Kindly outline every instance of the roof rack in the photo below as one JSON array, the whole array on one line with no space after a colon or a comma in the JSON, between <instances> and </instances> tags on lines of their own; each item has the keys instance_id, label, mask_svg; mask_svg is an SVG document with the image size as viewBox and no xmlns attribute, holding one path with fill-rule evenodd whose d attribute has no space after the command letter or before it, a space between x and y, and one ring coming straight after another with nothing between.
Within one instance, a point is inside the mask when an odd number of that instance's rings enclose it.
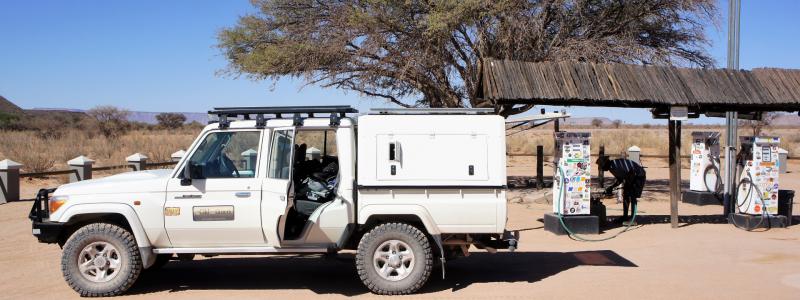
<instances>
[{"instance_id":1,"label":"roof rack","mask_svg":"<svg viewBox=\"0 0 800 300\"><path fill-rule=\"evenodd\" d=\"M267 119L264 115L274 115L274 118L283 118L283 114L293 114L294 126L300 126L303 122L303 113L309 117L314 117L314 114L330 114L331 126L338 125L341 118L345 117L347 113L358 113L358 110L350 106L338 105L332 105L330 106L291 106L269 107L216 107L209 111L209 115L217 115L220 128L227 128L230 122L227 118L236 118L241 116L246 120L250 120L252 115L256 115L256 127L265 127ZM209 122L214 124L214 121Z\"/></svg>"},{"instance_id":2,"label":"roof rack","mask_svg":"<svg viewBox=\"0 0 800 300\"><path fill-rule=\"evenodd\" d=\"M491 108L374 108L370 110L369 114L374 115L475 115L494 114L495 110Z\"/></svg>"}]
</instances>

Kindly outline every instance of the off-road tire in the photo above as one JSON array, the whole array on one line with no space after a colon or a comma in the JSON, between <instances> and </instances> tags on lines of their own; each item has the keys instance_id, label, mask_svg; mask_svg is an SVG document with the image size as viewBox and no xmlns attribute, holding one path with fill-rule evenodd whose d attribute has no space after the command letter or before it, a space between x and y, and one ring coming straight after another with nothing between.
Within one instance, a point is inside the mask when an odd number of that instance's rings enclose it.
<instances>
[{"instance_id":1,"label":"off-road tire","mask_svg":"<svg viewBox=\"0 0 800 300\"><path fill-rule=\"evenodd\" d=\"M91 223L74 232L65 244L62 257L61 266L63 276L70 287L84 297L103 297L120 295L132 286L142 271L142 262L138 247L132 234L125 229L117 225L105 223ZM113 245L118 251L122 262L118 275L109 281L100 283L89 281L81 274L78 268L78 257L83 248L93 242L98 241L106 242Z\"/></svg>"},{"instance_id":2,"label":"off-road tire","mask_svg":"<svg viewBox=\"0 0 800 300\"><path fill-rule=\"evenodd\" d=\"M377 226L361 237L356 256L356 267L360 278L365 286L375 294L386 295L402 295L414 293L425 284L430 276L433 265L433 252L427 237L422 231L412 225L401 223L387 223ZM388 240L399 240L409 245L414 254L414 267L409 275L401 280L397 281L386 280L379 275L373 266L373 255L379 245Z\"/></svg>"}]
</instances>

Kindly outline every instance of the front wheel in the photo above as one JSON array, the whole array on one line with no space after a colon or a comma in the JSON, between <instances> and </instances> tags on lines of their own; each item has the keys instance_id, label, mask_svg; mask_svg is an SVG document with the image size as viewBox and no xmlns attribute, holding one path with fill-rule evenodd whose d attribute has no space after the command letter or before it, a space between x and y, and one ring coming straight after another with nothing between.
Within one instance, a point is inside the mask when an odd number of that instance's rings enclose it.
<instances>
[{"instance_id":1,"label":"front wheel","mask_svg":"<svg viewBox=\"0 0 800 300\"><path fill-rule=\"evenodd\" d=\"M424 233L412 225L400 223L385 223L374 228L363 236L359 244L356 259L356 267L361 280L373 293L384 295L396 295L411 294L423 286L429 278L433 264L433 253L427 237Z\"/></svg>"},{"instance_id":2,"label":"front wheel","mask_svg":"<svg viewBox=\"0 0 800 300\"><path fill-rule=\"evenodd\" d=\"M136 281L142 269L142 263L138 247L132 234L122 227L113 224L101 223L93 223L78 229L68 240L65 244L61 263L63 276L71 288L84 297L115 296L123 293Z\"/></svg>"}]
</instances>

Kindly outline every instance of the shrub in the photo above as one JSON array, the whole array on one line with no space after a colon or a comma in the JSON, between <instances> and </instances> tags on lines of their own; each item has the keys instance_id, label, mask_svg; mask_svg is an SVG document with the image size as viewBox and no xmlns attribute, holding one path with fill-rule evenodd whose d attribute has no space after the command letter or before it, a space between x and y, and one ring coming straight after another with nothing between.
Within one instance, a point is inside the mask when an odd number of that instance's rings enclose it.
<instances>
[{"instance_id":1,"label":"shrub","mask_svg":"<svg viewBox=\"0 0 800 300\"><path fill-rule=\"evenodd\" d=\"M160 126L169 129L173 129L182 127L186 120L186 116L182 114L178 113L161 113L155 116Z\"/></svg>"},{"instance_id":2,"label":"shrub","mask_svg":"<svg viewBox=\"0 0 800 300\"><path fill-rule=\"evenodd\" d=\"M118 137L128 131L130 127L127 117L130 115L130 112L113 106L98 106L86 112L97 120L99 129L104 136L112 138Z\"/></svg>"}]
</instances>

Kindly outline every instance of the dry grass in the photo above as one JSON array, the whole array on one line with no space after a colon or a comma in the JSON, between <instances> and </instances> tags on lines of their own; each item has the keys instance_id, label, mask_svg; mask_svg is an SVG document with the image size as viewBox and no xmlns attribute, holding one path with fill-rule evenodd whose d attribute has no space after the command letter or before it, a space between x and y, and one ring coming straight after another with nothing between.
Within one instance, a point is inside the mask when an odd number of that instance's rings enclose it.
<instances>
[{"instance_id":1,"label":"dry grass","mask_svg":"<svg viewBox=\"0 0 800 300\"><path fill-rule=\"evenodd\" d=\"M125 163L125 156L138 152L148 155L151 162L168 161L171 153L188 147L199 132L199 128L188 127L183 129L169 130L137 130L131 131L117 138L111 138L76 129L67 130L58 137L49 137L33 131L0 131L0 160L7 158L24 164L24 170L34 172L66 168L66 161L80 155L85 155L97 161L96 166L118 165ZM641 148L644 155L667 155L667 129L662 126L651 126L647 128L640 126L625 126L619 129L609 128L581 127L561 127L564 131L588 131L592 133L592 150L596 153L600 145L605 145L606 154L622 154L628 147L635 145ZM511 135L507 137L507 153L535 154L536 145L543 145L546 156L552 154L553 140L553 128L539 128L513 134L517 129L508 131ZM791 154L800 153L800 131L794 128L767 128L764 134L781 136L781 147L788 150ZM683 154L688 154L690 147L692 131L724 131L720 126L683 126ZM740 135L750 135L750 129L740 127Z\"/></svg>"},{"instance_id":2,"label":"dry grass","mask_svg":"<svg viewBox=\"0 0 800 300\"><path fill-rule=\"evenodd\" d=\"M664 127L654 127L647 128L636 126L627 126L619 129L609 128L579 127L562 127L562 130L580 132L592 132L591 144L593 153L597 153L600 145L604 145L606 154L616 155L625 153L626 149L634 145L641 148L642 154L653 155L668 155L668 129ZM507 142L507 152L515 154L535 154L536 145L543 145L545 155L552 155L553 145L553 128L538 128L517 133L516 129L508 131ZM795 128L767 128L761 135L773 135L781 137L781 147L789 151L791 157L793 153L800 153L800 132ZM724 134L724 129L719 126L683 126L682 131L682 154L688 156L690 149L692 131L717 131ZM750 135L752 132L747 128L741 127L739 131L740 136Z\"/></svg>"},{"instance_id":3,"label":"dry grass","mask_svg":"<svg viewBox=\"0 0 800 300\"><path fill-rule=\"evenodd\" d=\"M66 169L66 161L83 154L96 161L95 166L119 165L125 163L125 157L137 152L144 154L149 157L149 162L162 162L170 159L170 154L180 149L187 149L199 131L196 127L173 130L139 130L131 131L117 138L110 138L100 135L91 135L79 130L68 130L58 138L48 138L31 131L0 131L0 160L7 158L22 163L24 171L37 172L55 169Z\"/></svg>"}]
</instances>

